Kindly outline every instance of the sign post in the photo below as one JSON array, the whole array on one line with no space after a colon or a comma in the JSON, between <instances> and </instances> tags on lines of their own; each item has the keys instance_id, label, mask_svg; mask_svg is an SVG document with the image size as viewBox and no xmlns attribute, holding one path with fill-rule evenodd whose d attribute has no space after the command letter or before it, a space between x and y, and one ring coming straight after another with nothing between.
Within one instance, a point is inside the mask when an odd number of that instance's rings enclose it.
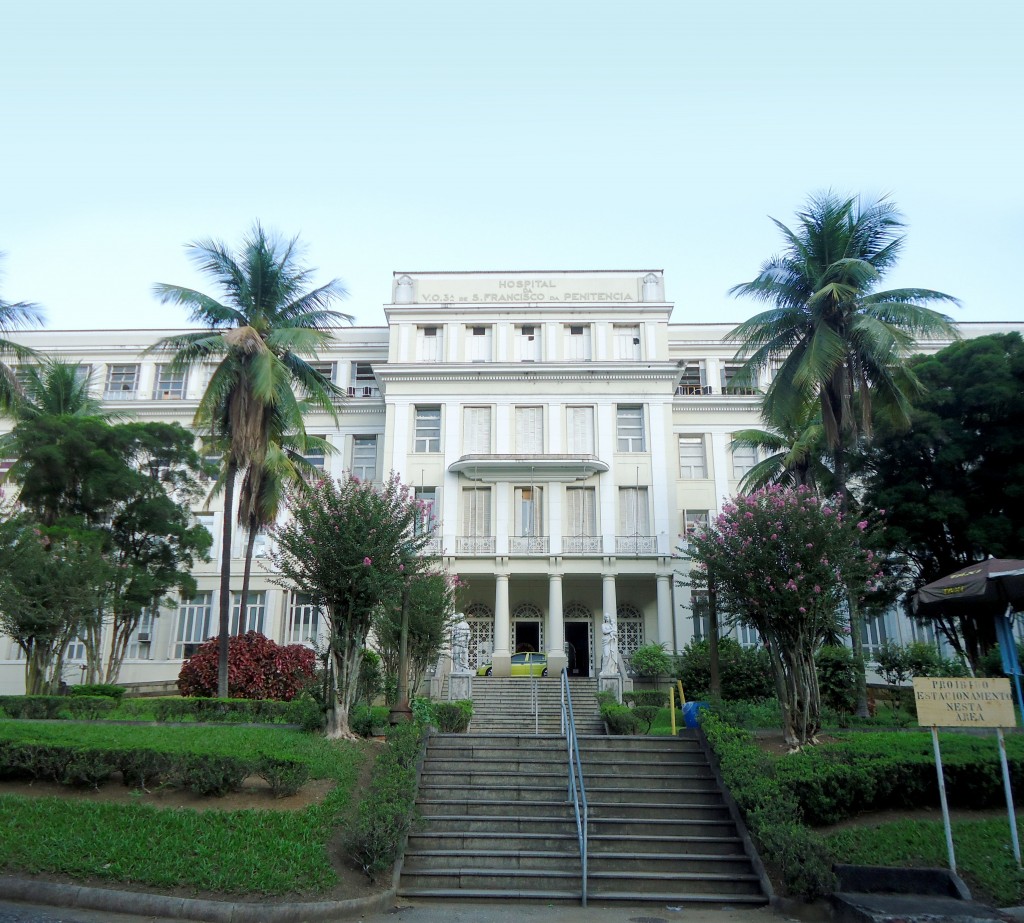
<instances>
[{"instance_id":1,"label":"sign post","mask_svg":"<svg viewBox=\"0 0 1024 923\"><path fill-rule=\"evenodd\" d=\"M947 727L996 728L1014 855L1020 868L1021 858L1008 766L1002 729L1015 726L1016 720L1009 680L1004 678L932 678L920 677L913 680L918 721L921 726L931 726L939 785L941 803L951 870L956 873L955 860L937 730L938 726Z\"/></svg>"}]
</instances>

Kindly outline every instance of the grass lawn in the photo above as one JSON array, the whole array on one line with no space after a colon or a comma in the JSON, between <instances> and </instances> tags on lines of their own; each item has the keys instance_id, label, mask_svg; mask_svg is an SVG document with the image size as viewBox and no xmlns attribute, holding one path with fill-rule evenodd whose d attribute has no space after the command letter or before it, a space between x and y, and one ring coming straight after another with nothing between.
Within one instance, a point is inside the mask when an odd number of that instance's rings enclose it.
<instances>
[{"instance_id":1,"label":"grass lawn","mask_svg":"<svg viewBox=\"0 0 1024 923\"><path fill-rule=\"evenodd\" d=\"M952 830L958 872L964 877L976 898L990 901L998 906L1014 906L1024 903L1024 875L1013 858L1008 817L969 821L953 821ZM824 837L825 843L841 862L872 865L949 867L942 820L902 820L871 826L852 827ZM1024 826L1018 821L1018 836L1024 842Z\"/></svg>"},{"instance_id":2,"label":"grass lawn","mask_svg":"<svg viewBox=\"0 0 1024 923\"><path fill-rule=\"evenodd\" d=\"M365 752L360 744L330 741L287 728L248 728L229 726L165 727L72 724L56 722L0 721L0 747L4 741L71 743L100 748L142 747L160 750L243 756L277 756L300 760L309 766L311 778L332 780L337 784L323 801L299 811L158 809L147 805L118 805L54 798L0 794L0 868L7 872L59 873L78 878L96 878L158 887L229 893L278 894L327 891L340 880L329 859L327 844L345 815Z\"/></svg>"}]
</instances>

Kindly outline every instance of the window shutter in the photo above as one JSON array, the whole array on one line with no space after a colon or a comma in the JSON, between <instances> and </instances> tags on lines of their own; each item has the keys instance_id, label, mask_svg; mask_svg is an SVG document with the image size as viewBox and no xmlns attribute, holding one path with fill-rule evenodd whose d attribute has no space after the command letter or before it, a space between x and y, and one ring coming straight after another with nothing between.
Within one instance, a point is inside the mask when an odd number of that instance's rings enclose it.
<instances>
[{"instance_id":1,"label":"window shutter","mask_svg":"<svg viewBox=\"0 0 1024 923\"><path fill-rule=\"evenodd\" d=\"M572 452L582 454L594 454L594 412L592 407L572 407L568 409L569 417L567 428Z\"/></svg>"},{"instance_id":2,"label":"window shutter","mask_svg":"<svg viewBox=\"0 0 1024 923\"><path fill-rule=\"evenodd\" d=\"M543 413L541 407L518 407L516 411L516 451L521 454L539 454L543 452Z\"/></svg>"},{"instance_id":3,"label":"window shutter","mask_svg":"<svg viewBox=\"0 0 1024 923\"><path fill-rule=\"evenodd\" d=\"M490 452L491 444L491 409L487 407L465 407L464 412L464 449L467 454L486 454Z\"/></svg>"}]
</instances>

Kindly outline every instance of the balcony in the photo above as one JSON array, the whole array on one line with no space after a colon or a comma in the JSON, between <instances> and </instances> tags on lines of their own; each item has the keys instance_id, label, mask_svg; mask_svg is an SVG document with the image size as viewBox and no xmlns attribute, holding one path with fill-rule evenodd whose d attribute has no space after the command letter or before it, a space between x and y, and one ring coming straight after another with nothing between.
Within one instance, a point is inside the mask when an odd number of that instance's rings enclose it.
<instances>
[{"instance_id":1,"label":"balcony","mask_svg":"<svg viewBox=\"0 0 1024 923\"><path fill-rule=\"evenodd\" d=\"M380 397L380 391L377 386L361 385L356 385L347 387L347 394L349 398L371 399Z\"/></svg>"},{"instance_id":2,"label":"balcony","mask_svg":"<svg viewBox=\"0 0 1024 923\"><path fill-rule=\"evenodd\" d=\"M108 401L133 401L138 399L138 393L136 389L132 388L122 388L109 388L104 391L103 400Z\"/></svg>"},{"instance_id":3,"label":"balcony","mask_svg":"<svg viewBox=\"0 0 1024 923\"><path fill-rule=\"evenodd\" d=\"M708 385L681 383L675 388L675 394L685 396L704 395L708 395L712 394L712 387Z\"/></svg>"},{"instance_id":4,"label":"balcony","mask_svg":"<svg viewBox=\"0 0 1024 923\"><path fill-rule=\"evenodd\" d=\"M601 554L603 550L602 536L565 536L562 541L563 547L564 554Z\"/></svg>"},{"instance_id":5,"label":"balcony","mask_svg":"<svg viewBox=\"0 0 1024 923\"><path fill-rule=\"evenodd\" d=\"M632 536L616 536L616 554L653 555L657 553L657 536L631 535Z\"/></svg>"},{"instance_id":6,"label":"balcony","mask_svg":"<svg viewBox=\"0 0 1024 923\"><path fill-rule=\"evenodd\" d=\"M456 539L456 553L463 555L493 555L495 552L496 542L494 536L458 536Z\"/></svg>"},{"instance_id":7,"label":"balcony","mask_svg":"<svg viewBox=\"0 0 1024 923\"><path fill-rule=\"evenodd\" d=\"M510 554L517 554L526 555L537 554L549 554L549 536L510 536Z\"/></svg>"},{"instance_id":8,"label":"balcony","mask_svg":"<svg viewBox=\"0 0 1024 923\"><path fill-rule=\"evenodd\" d=\"M461 474L469 480L490 483L505 481L524 481L531 483L571 482L585 479L595 474L609 471L609 465L592 455L543 454L468 454L452 463L448 468L449 472Z\"/></svg>"},{"instance_id":9,"label":"balcony","mask_svg":"<svg viewBox=\"0 0 1024 923\"><path fill-rule=\"evenodd\" d=\"M421 553L427 555L438 555L441 551L441 537L435 534L430 536L426 541L421 550Z\"/></svg>"}]
</instances>

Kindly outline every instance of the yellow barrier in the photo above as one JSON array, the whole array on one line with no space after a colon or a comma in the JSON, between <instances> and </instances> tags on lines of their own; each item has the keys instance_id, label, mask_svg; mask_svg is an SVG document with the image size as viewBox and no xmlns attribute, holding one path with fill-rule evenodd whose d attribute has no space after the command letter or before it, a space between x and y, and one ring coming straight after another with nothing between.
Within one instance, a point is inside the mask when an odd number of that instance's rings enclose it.
<instances>
[{"instance_id":1,"label":"yellow barrier","mask_svg":"<svg viewBox=\"0 0 1024 923\"><path fill-rule=\"evenodd\" d=\"M676 713L675 698L676 688L678 688L679 700L679 707L681 710L685 702L685 696L681 680L677 680L675 686L670 686L670 718L671 732L673 737L677 735L676 720Z\"/></svg>"}]
</instances>

